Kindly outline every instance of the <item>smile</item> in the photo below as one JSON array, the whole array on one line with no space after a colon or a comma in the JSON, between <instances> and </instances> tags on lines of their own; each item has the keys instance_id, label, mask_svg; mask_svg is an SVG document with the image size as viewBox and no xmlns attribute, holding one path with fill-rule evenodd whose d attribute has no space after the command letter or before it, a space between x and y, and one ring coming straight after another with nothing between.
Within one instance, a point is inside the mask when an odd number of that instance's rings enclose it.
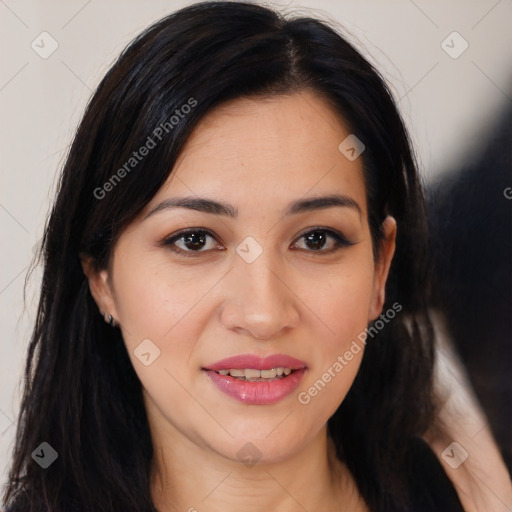
<instances>
[{"instance_id":1,"label":"smile","mask_svg":"<svg viewBox=\"0 0 512 512\"><path fill-rule=\"evenodd\" d=\"M246 369L240 369L220 370L217 372L221 375L230 375L230 376L241 380L245 380L251 382L255 381L280 379L291 374L294 370L287 368L279 367L268 370Z\"/></svg>"},{"instance_id":2,"label":"smile","mask_svg":"<svg viewBox=\"0 0 512 512\"><path fill-rule=\"evenodd\" d=\"M279 402L294 391L298 387L307 368L306 363L292 357L278 354L262 358L248 354L228 358L209 365L203 369L217 389L230 397L249 405L267 405Z\"/></svg>"}]
</instances>

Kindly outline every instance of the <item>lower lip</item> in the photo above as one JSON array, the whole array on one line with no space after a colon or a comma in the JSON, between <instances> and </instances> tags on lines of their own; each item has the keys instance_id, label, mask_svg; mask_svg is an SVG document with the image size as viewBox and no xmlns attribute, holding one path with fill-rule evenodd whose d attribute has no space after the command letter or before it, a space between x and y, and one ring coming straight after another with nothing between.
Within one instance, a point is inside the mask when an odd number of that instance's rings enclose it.
<instances>
[{"instance_id":1,"label":"lower lip","mask_svg":"<svg viewBox=\"0 0 512 512\"><path fill-rule=\"evenodd\" d=\"M278 402L290 394L298 387L306 369L294 370L290 375L280 379L265 381L245 381L228 376L221 375L213 370L207 370L206 372L210 379L223 393L244 403L252 405L266 405Z\"/></svg>"}]
</instances>

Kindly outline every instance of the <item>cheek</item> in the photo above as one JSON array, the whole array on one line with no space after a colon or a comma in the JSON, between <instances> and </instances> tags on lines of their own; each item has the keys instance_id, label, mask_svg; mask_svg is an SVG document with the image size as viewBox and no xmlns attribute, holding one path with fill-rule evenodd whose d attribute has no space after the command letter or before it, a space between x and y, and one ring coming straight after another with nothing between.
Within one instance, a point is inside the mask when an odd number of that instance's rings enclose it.
<instances>
[{"instance_id":1,"label":"cheek","mask_svg":"<svg viewBox=\"0 0 512 512\"><path fill-rule=\"evenodd\" d=\"M341 280L337 289L333 289L324 297L319 298L321 308L325 313L329 325L334 332L332 341L337 344L351 336L357 335L360 330L366 327L368 319L368 312L371 301L372 293L372 280L369 275L368 279L351 279Z\"/></svg>"},{"instance_id":2,"label":"cheek","mask_svg":"<svg viewBox=\"0 0 512 512\"><path fill-rule=\"evenodd\" d=\"M368 325L368 314L373 294L373 265L363 253L360 258L354 257L345 265L323 276L319 275L311 289L315 291L310 296L308 304L325 327L326 336L322 336L322 345L325 352L339 351L350 345L351 340L358 336Z\"/></svg>"},{"instance_id":3,"label":"cheek","mask_svg":"<svg viewBox=\"0 0 512 512\"><path fill-rule=\"evenodd\" d=\"M116 305L123 333L126 333L125 340L130 346L146 338L152 339L159 345L180 330L182 335L184 328L193 329L198 326L197 322L188 322L188 317L198 302L207 292L211 285L207 279L199 279L191 274L184 272L171 272L168 263L151 259L137 265L125 260L117 266L114 277L116 284ZM185 339L180 335L179 339Z\"/></svg>"},{"instance_id":4,"label":"cheek","mask_svg":"<svg viewBox=\"0 0 512 512\"><path fill-rule=\"evenodd\" d=\"M316 293L311 297L311 307L318 318L315 322L315 331L310 333L311 338L319 341L313 344L310 369L297 397L298 401L320 425L334 413L348 392L357 374L364 352L364 335L368 322L368 313L373 290L373 266L368 264L347 266L340 272L336 272L324 281L317 280Z\"/></svg>"},{"instance_id":5,"label":"cheek","mask_svg":"<svg viewBox=\"0 0 512 512\"><path fill-rule=\"evenodd\" d=\"M188 410L190 414L202 418L201 410L192 411L190 397L184 389L189 389L191 376L191 364L204 324L205 315L204 310L208 292L219 278L211 274L200 279L189 272L172 272L168 265L161 261L147 261L142 264L123 260L115 267L116 303L124 342L133 367L155 410Z\"/></svg>"},{"instance_id":6,"label":"cheek","mask_svg":"<svg viewBox=\"0 0 512 512\"><path fill-rule=\"evenodd\" d=\"M134 369L142 384L149 413L157 420L168 410L188 410L190 415L201 417L202 410L193 411L194 402L186 391L189 387L191 369L190 361L203 328L204 304L200 299L204 298L216 280L211 276L205 279L193 278L191 273L171 271L165 262L149 259L142 264L134 260L125 259L117 264L114 275L116 302L123 338Z\"/></svg>"}]
</instances>

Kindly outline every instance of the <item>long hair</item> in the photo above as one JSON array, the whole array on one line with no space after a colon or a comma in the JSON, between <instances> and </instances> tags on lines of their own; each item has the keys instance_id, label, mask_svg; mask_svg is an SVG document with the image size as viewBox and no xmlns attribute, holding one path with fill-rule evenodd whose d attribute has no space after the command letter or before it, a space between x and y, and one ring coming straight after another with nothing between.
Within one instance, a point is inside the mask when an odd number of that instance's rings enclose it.
<instances>
[{"instance_id":1,"label":"long hair","mask_svg":"<svg viewBox=\"0 0 512 512\"><path fill-rule=\"evenodd\" d=\"M89 102L71 146L61 174L57 196L45 228L42 249L44 268L37 318L28 349L16 442L4 500L12 510L66 512L155 511L150 492L150 471L153 449L139 380L131 364L119 330L107 326L99 314L80 264L80 254L91 255L98 269L107 267L117 239L166 181L188 136L206 114L227 100L245 97L268 98L309 89L324 97L366 147L362 157L374 254L382 237L380 226L388 213L397 220L397 246L387 285L385 309L398 302L403 310L368 343L360 370L346 398L327 424L339 457L345 461L371 510L397 510L408 502L404 463L409 440L422 435L432 420L434 409L432 394L433 336L427 312L426 223L422 188L406 130L385 82L368 61L329 24L309 17L288 17L255 3L225 2L195 3L156 22L131 42L106 74ZM44 441L58 453L57 461L43 470L30 455ZM143 159L132 161L134 151L148 143L148 136L155 144Z\"/></svg>"}]
</instances>

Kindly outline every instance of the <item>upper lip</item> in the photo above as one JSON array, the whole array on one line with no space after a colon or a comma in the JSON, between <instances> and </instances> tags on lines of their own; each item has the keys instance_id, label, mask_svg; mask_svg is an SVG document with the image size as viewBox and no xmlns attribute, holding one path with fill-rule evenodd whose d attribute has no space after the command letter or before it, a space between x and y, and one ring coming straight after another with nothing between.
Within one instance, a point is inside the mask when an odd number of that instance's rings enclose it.
<instances>
[{"instance_id":1,"label":"upper lip","mask_svg":"<svg viewBox=\"0 0 512 512\"><path fill-rule=\"evenodd\" d=\"M221 370L238 369L244 369L267 370L280 367L296 370L302 369L308 367L305 362L287 355L279 354L273 354L263 358L259 356L251 354L241 354L226 358L205 366L204 369L217 371Z\"/></svg>"}]
</instances>

